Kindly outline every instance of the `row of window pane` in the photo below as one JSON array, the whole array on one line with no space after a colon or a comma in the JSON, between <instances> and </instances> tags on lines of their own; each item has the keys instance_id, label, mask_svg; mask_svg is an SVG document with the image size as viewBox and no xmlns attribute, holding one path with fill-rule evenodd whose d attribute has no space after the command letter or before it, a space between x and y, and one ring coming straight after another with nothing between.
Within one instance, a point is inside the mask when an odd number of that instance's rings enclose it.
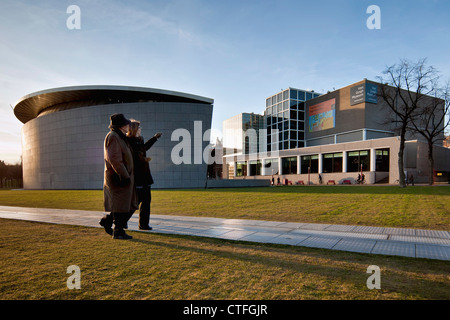
<instances>
[{"instance_id":1,"label":"row of window pane","mask_svg":"<svg viewBox=\"0 0 450 320\"><path fill-rule=\"evenodd\" d=\"M290 111L285 111L278 114L277 115L267 116L267 125L270 125L271 123L275 123L287 120L300 120L304 121L305 116L303 111L298 112L293 110Z\"/></svg>"},{"instance_id":2,"label":"row of window pane","mask_svg":"<svg viewBox=\"0 0 450 320\"><path fill-rule=\"evenodd\" d=\"M363 150L361 151L353 151L347 153L347 172L370 171L370 150ZM322 173L343 172L343 152L337 153L322 154ZM319 155L300 156L300 173L319 173ZM376 150L376 171L383 172L389 172L389 149ZM281 158L281 174L297 174L297 165L298 167L297 156ZM278 159L267 159L265 165L266 171L266 175L275 174L279 174L273 172L278 166ZM262 165L260 160L250 162L250 175L262 175L261 169ZM237 162L236 167L236 176L242 176L247 175L247 162ZM284 141L279 144L286 148L289 144L298 142L292 141ZM277 150L275 144L268 145L268 151ZM267 170L267 168L273 168L273 170ZM279 150L283 150L281 147Z\"/></svg>"},{"instance_id":3,"label":"row of window pane","mask_svg":"<svg viewBox=\"0 0 450 320\"><path fill-rule=\"evenodd\" d=\"M317 97L321 95L317 93L306 92L304 91L300 91L293 89L289 89L291 90L286 90L278 94L266 99L266 107L268 107L289 99L294 100L306 101Z\"/></svg>"},{"instance_id":4,"label":"row of window pane","mask_svg":"<svg viewBox=\"0 0 450 320\"><path fill-rule=\"evenodd\" d=\"M293 100L289 100L272 106L268 106L266 109L266 114L268 115L272 115L288 110L286 111L293 110L298 110L303 111L305 110L305 106L304 102L297 101Z\"/></svg>"}]
</instances>

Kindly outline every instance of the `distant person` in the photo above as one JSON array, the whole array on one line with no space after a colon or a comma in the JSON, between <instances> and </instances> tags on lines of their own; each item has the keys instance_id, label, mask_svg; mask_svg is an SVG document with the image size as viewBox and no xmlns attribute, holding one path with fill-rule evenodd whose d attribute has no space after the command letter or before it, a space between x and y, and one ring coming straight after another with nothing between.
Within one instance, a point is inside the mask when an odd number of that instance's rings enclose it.
<instances>
[{"instance_id":1,"label":"distant person","mask_svg":"<svg viewBox=\"0 0 450 320\"><path fill-rule=\"evenodd\" d=\"M277 178L277 185L280 185L281 184L279 175Z\"/></svg>"},{"instance_id":2,"label":"distant person","mask_svg":"<svg viewBox=\"0 0 450 320\"><path fill-rule=\"evenodd\" d=\"M413 174L411 174L409 180L410 183L413 187L414 185L414 178Z\"/></svg>"},{"instance_id":3,"label":"distant person","mask_svg":"<svg viewBox=\"0 0 450 320\"><path fill-rule=\"evenodd\" d=\"M319 183L322 184L323 182L321 174L318 175L319 179Z\"/></svg>"},{"instance_id":4,"label":"distant person","mask_svg":"<svg viewBox=\"0 0 450 320\"><path fill-rule=\"evenodd\" d=\"M274 177L272 174L272 178L271 183L273 187L274 185Z\"/></svg>"},{"instance_id":5,"label":"distant person","mask_svg":"<svg viewBox=\"0 0 450 320\"><path fill-rule=\"evenodd\" d=\"M104 227L106 232L113 235L113 239L131 239L132 237L126 234L124 230L127 226L128 220L137 208L137 199L134 182L134 167L133 154L126 137L131 121L125 118L123 114L113 114L110 118L110 131L106 136L104 142L104 159L105 163L104 182L104 205L105 211L112 213L106 215L100 220L100 224ZM114 229L111 228L114 223Z\"/></svg>"},{"instance_id":6,"label":"distant person","mask_svg":"<svg viewBox=\"0 0 450 320\"><path fill-rule=\"evenodd\" d=\"M152 230L149 224L150 218L151 190L151 186L154 182L151 173L149 163L152 159L147 157L146 152L149 150L162 134L157 132L151 139L144 143L144 139L141 134L140 122L132 119L131 121L130 128L127 135L133 153L134 163L134 172L138 206L140 205L139 218L139 230Z\"/></svg>"}]
</instances>

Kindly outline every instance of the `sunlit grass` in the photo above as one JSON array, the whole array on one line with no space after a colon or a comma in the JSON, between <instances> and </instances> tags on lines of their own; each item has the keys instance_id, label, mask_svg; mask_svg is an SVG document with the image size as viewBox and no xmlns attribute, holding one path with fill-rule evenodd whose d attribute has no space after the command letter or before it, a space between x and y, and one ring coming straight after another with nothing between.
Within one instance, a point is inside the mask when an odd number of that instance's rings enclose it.
<instances>
[{"instance_id":1,"label":"sunlit grass","mask_svg":"<svg viewBox=\"0 0 450 320\"><path fill-rule=\"evenodd\" d=\"M394 186L291 186L283 187L228 189L173 190L152 190L152 213L157 214L249 219L271 220L297 222L342 224L450 230L450 186L440 186L436 187L420 186L401 188ZM0 191L0 205L34 207L60 208L103 211L103 194L101 190L61 190L57 191L13 190L9 191Z\"/></svg>"}]
</instances>

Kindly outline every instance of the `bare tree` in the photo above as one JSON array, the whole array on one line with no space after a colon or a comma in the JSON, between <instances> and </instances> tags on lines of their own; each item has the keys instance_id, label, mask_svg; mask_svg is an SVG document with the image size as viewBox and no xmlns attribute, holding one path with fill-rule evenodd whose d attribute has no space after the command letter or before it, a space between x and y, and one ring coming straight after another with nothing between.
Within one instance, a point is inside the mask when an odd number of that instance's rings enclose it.
<instances>
[{"instance_id":1,"label":"bare tree","mask_svg":"<svg viewBox=\"0 0 450 320\"><path fill-rule=\"evenodd\" d=\"M400 138L400 146L398 154L399 182L401 187L406 187L406 182L404 168L404 151L407 132L411 125L411 121L416 118L420 111L422 103L427 99L429 99L429 95L434 92L434 85L438 77L436 69L434 67L426 65L426 59L420 59L416 64L405 59L401 59L399 63L386 68L383 72L383 76L378 77L380 84L378 94L386 104L393 116L390 120L394 125L396 130L398 130Z\"/></svg>"},{"instance_id":2,"label":"bare tree","mask_svg":"<svg viewBox=\"0 0 450 320\"><path fill-rule=\"evenodd\" d=\"M428 99L428 103L423 105L419 114L411 120L411 125L410 130L421 135L427 141L428 149L427 153L429 162L429 185L432 185L434 181L433 176L434 163L433 146L437 143L443 141L446 128L450 125L449 113L450 109L450 84L448 81L445 87L440 87L437 81L434 85L434 96L432 99Z\"/></svg>"}]
</instances>

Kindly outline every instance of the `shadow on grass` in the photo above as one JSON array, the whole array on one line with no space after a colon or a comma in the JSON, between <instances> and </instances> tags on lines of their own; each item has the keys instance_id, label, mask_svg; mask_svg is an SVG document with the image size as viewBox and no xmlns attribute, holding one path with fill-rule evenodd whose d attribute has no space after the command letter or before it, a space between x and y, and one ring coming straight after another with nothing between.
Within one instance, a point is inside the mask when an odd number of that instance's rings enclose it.
<instances>
[{"instance_id":1,"label":"shadow on grass","mask_svg":"<svg viewBox=\"0 0 450 320\"><path fill-rule=\"evenodd\" d=\"M431 268L434 275L446 274L447 265L445 261L418 259L404 257L376 255L303 247L294 247L286 245L270 244L258 244L251 242L226 240L209 238L200 238L193 236L157 234L161 236L176 239L188 239L193 245L185 245L181 242L174 244L153 240L134 238L130 241L142 244L163 247L168 249L185 251L187 256L191 253L210 255L216 258L231 259L250 264L247 269L252 271L252 265L263 265L269 268L280 268L288 272L306 275L306 279L310 276L315 279L326 277L326 282L332 286L334 282L345 284L364 292L367 279L370 275L366 273L367 267L371 265L377 265L381 268L382 285L381 290L367 290L367 296L374 298L382 298L386 293L392 298L399 298L412 297L422 299L448 299L448 283L421 278L419 275ZM303 289L308 291L321 290L327 290L305 284ZM218 249L201 248L200 244L216 245ZM252 253L237 252L241 250L252 250ZM361 293L356 295L361 297Z\"/></svg>"}]
</instances>

